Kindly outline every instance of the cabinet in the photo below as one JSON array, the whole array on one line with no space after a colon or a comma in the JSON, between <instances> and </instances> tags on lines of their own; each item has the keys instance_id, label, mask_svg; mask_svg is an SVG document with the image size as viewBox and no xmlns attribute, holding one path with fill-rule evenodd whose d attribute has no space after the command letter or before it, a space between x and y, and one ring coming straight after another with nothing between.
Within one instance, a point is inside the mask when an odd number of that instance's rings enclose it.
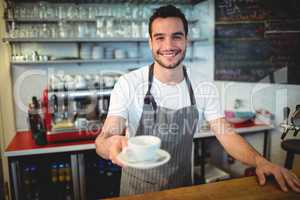
<instances>
[{"instance_id":1,"label":"cabinet","mask_svg":"<svg viewBox=\"0 0 300 200\"><path fill-rule=\"evenodd\" d=\"M10 174L12 181L12 197L16 200L45 200L49 199L66 200L94 200L102 198L119 196L121 168L113 164L109 161L103 159L96 155L95 150L83 150L85 151L57 153L36 155L26 155L14 157L9 157Z\"/></svg>"}]
</instances>

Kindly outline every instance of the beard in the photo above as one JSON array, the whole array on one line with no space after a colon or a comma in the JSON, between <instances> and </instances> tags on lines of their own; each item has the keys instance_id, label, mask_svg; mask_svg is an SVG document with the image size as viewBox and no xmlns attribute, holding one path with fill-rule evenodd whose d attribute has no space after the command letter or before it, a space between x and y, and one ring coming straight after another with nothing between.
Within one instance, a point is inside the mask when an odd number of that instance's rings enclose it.
<instances>
[{"instance_id":1,"label":"beard","mask_svg":"<svg viewBox=\"0 0 300 200\"><path fill-rule=\"evenodd\" d=\"M161 53L160 54L159 50L155 53L152 52L153 56L153 58L158 64L164 68L169 69L174 69L180 65L184 59L186 54L186 49L184 49L182 55L175 63L167 65L163 63L163 62L159 57L159 56Z\"/></svg>"}]
</instances>

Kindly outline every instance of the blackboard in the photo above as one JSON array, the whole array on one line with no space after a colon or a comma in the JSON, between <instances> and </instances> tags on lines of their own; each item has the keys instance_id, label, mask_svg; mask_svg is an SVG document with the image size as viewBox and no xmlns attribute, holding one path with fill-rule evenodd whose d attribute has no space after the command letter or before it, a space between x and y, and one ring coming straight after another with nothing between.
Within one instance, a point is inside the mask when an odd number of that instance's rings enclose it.
<instances>
[{"instance_id":1,"label":"blackboard","mask_svg":"<svg viewBox=\"0 0 300 200\"><path fill-rule=\"evenodd\" d=\"M215 0L216 12L215 41L215 80L237 81L248 82L264 82L277 83L300 84L300 1L292 0L283 1L275 0L250 0Z\"/></svg>"}]
</instances>

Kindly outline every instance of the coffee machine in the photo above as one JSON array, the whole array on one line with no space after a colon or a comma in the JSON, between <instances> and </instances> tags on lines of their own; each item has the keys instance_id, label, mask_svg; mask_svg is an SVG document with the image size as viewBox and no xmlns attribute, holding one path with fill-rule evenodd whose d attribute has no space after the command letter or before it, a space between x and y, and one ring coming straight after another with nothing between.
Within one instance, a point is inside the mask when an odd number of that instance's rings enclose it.
<instances>
[{"instance_id":1,"label":"coffee machine","mask_svg":"<svg viewBox=\"0 0 300 200\"><path fill-rule=\"evenodd\" d=\"M113 73L108 74L74 75L54 76L50 78L48 86L44 89L41 97L39 100L35 97L28 110L30 126L33 135L42 135L39 133L45 133L46 142L50 143L71 140L94 139L100 132L107 115L109 104L111 91L121 74Z\"/></svg>"},{"instance_id":2,"label":"coffee machine","mask_svg":"<svg viewBox=\"0 0 300 200\"><path fill-rule=\"evenodd\" d=\"M70 140L93 139L100 133L102 126L107 115L111 90L103 90L105 89L97 90L63 91L50 91L46 88L43 93L41 104L42 105L44 125L46 133L47 142L54 142Z\"/></svg>"}]
</instances>

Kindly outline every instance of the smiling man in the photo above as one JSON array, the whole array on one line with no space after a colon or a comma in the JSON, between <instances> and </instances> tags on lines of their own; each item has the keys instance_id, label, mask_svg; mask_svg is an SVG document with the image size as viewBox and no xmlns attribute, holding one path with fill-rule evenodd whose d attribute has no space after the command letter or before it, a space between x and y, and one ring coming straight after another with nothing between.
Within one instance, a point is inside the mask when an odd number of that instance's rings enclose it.
<instances>
[{"instance_id":1,"label":"smiling man","mask_svg":"<svg viewBox=\"0 0 300 200\"><path fill-rule=\"evenodd\" d=\"M173 69L177 67L181 64L184 59L186 50L186 46L187 42L186 33L182 30L183 26L182 22L180 18L172 17L167 18L159 18L153 21L150 32L155 29L155 32L153 32L149 41L150 48L152 49L152 54L154 59L161 67L169 69ZM166 31L164 27L169 27Z\"/></svg>"},{"instance_id":2,"label":"smiling man","mask_svg":"<svg viewBox=\"0 0 300 200\"><path fill-rule=\"evenodd\" d=\"M181 11L172 5L159 7L151 17L149 23L149 45L151 49L154 62L150 65L124 75L119 80L112 91L108 116L105 122L101 133L96 140L96 150L99 155L123 167L121 181L120 195L128 195L192 185L192 165L191 161L193 136L203 116L209 123L212 130L227 152L237 159L246 164L256 167L256 172L260 183L264 184L266 175L274 175L282 190L287 190L287 185L295 191L300 192L300 181L294 174L285 169L266 160L241 137L233 131L225 120L221 111L219 99L211 84L206 84L200 79L191 81L183 64L188 41L188 23ZM162 148L171 154L171 159L167 164L151 169L144 170L128 167L117 156L127 145L127 138L139 135L153 135L159 137L162 142ZM126 136L122 135L126 128Z\"/></svg>"}]
</instances>

